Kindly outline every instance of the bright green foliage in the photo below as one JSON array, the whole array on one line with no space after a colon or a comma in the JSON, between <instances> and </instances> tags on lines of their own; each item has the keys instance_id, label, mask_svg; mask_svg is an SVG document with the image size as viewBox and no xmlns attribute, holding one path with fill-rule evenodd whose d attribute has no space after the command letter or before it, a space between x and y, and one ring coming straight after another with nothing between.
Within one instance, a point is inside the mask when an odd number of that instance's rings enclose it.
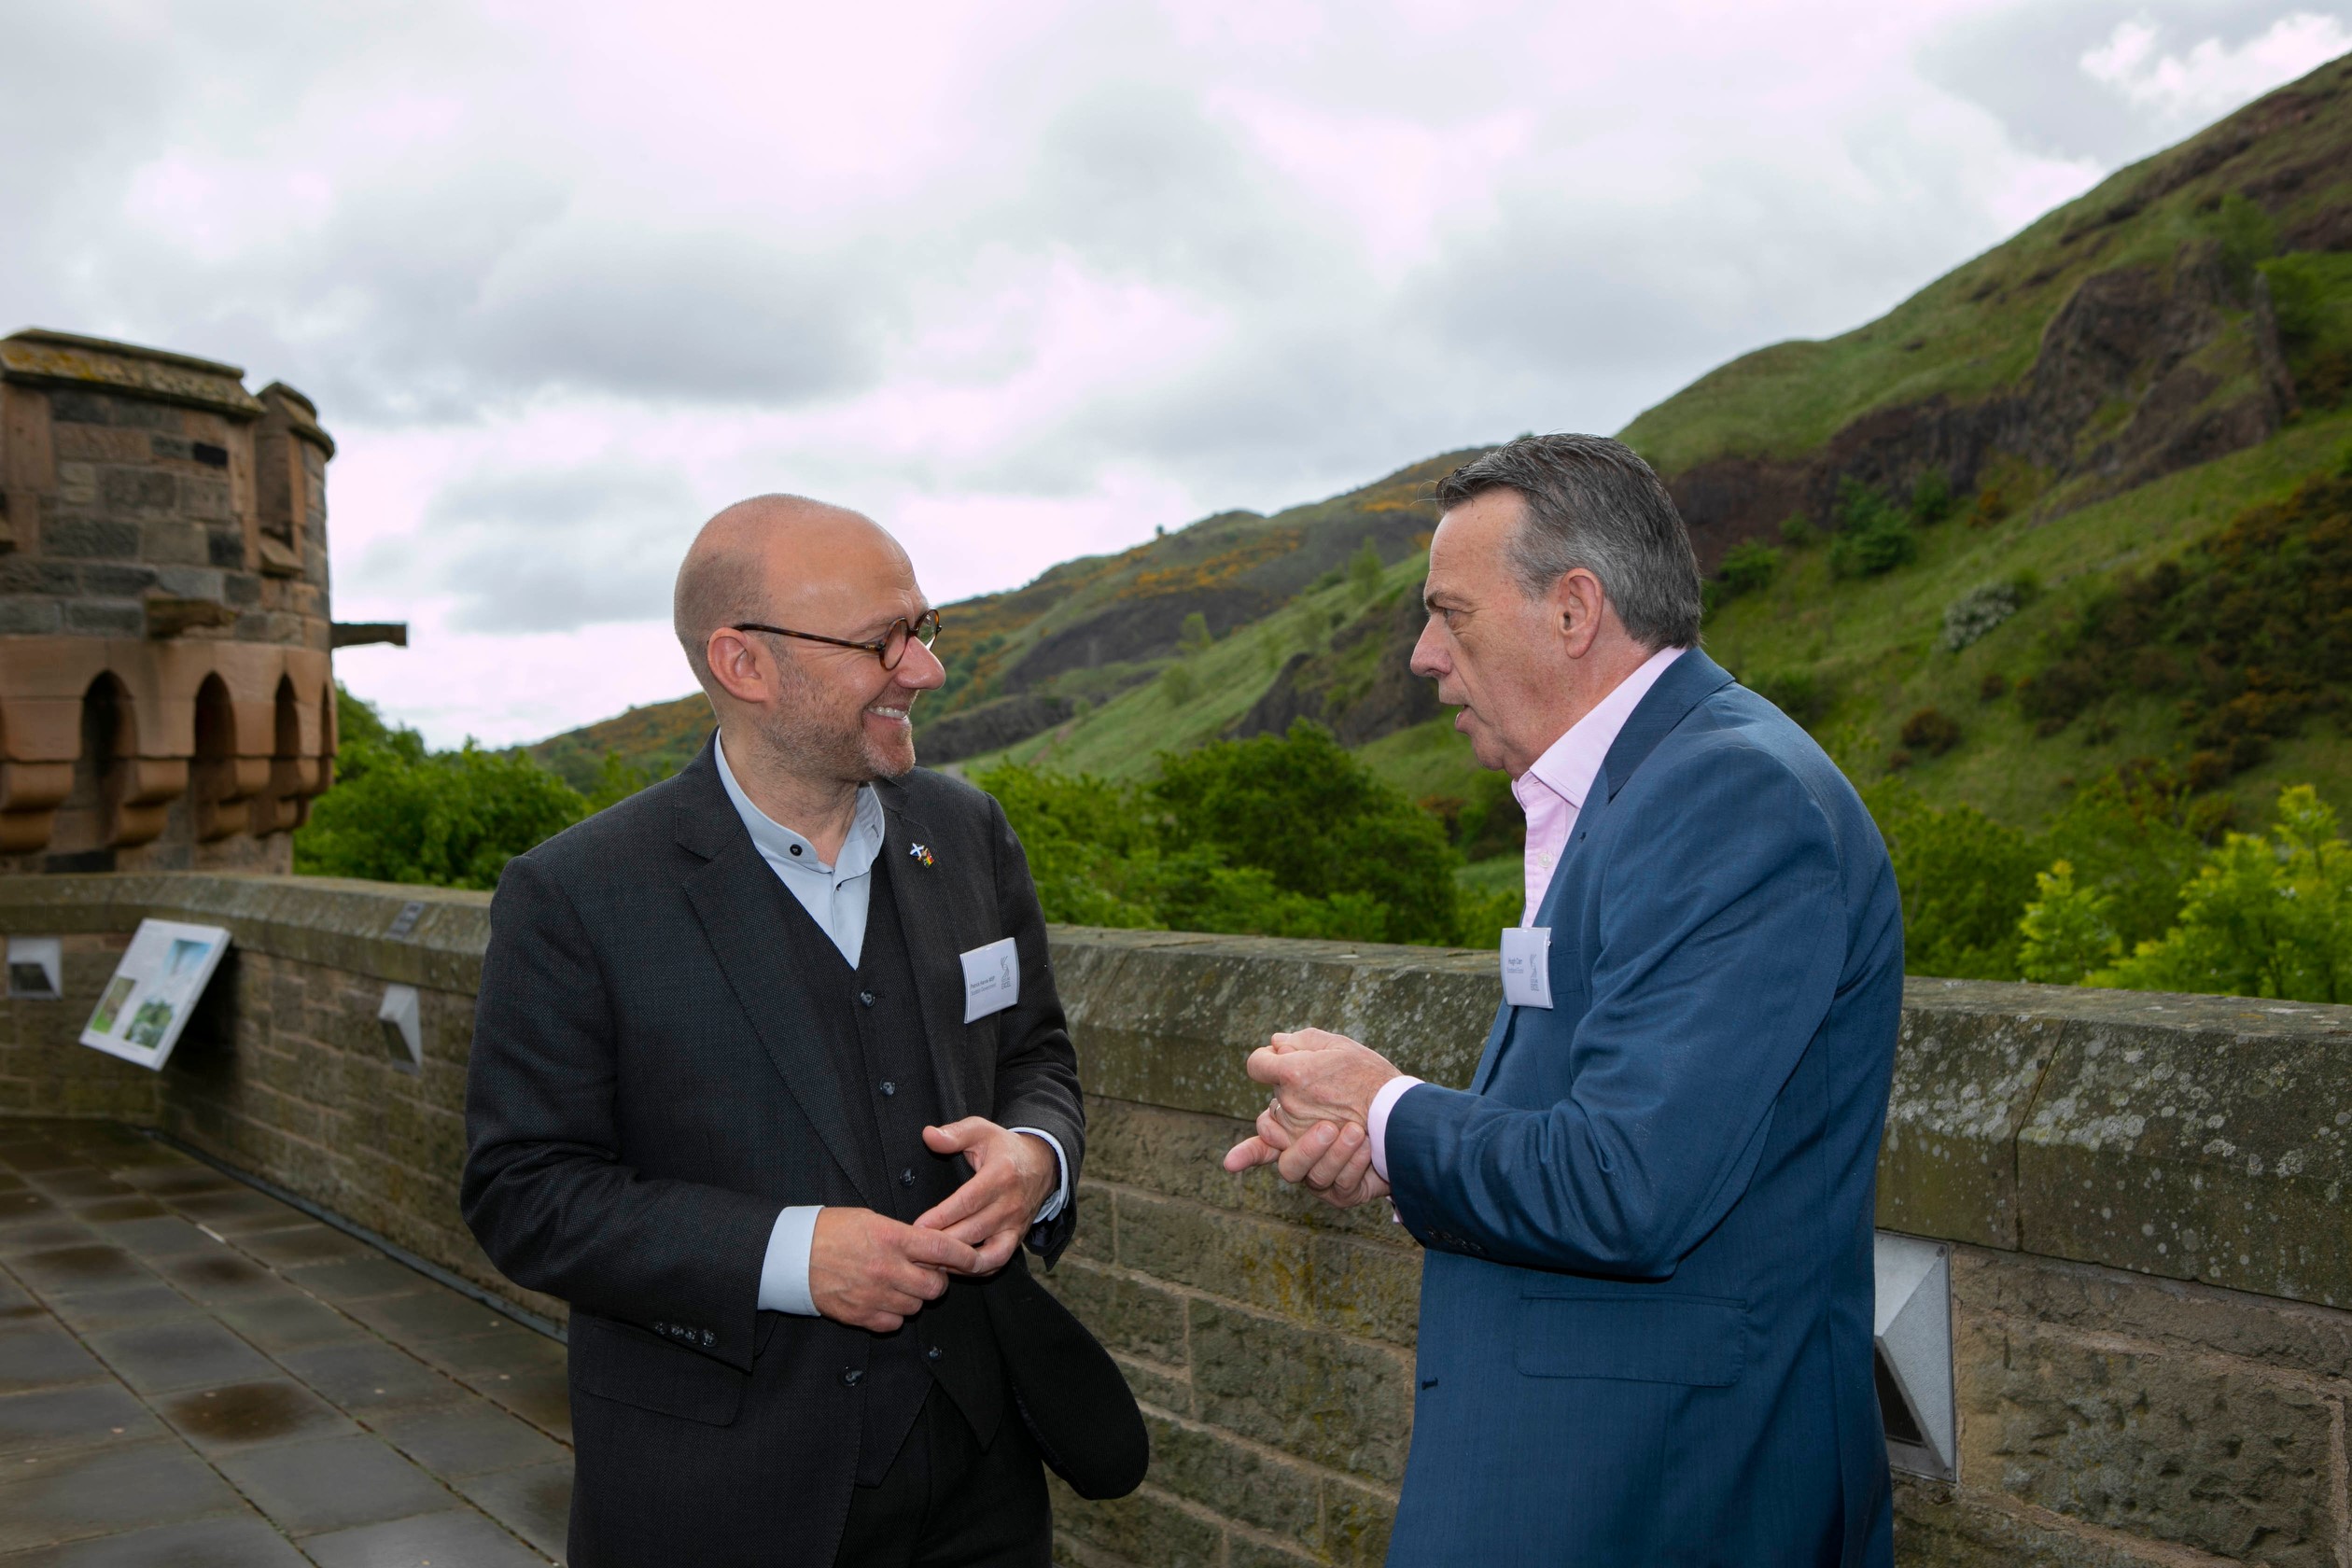
<instances>
[{"instance_id":1,"label":"bright green foliage","mask_svg":"<svg viewBox=\"0 0 2352 1568\"><path fill-rule=\"evenodd\" d=\"M1213 639L1203 612L1196 610L1187 614L1183 621L1180 633L1180 643L1187 651L1196 652L1210 647Z\"/></svg>"},{"instance_id":2,"label":"bright green foliage","mask_svg":"<svg viewBox=\"0 0 2352 1568\"><path fill-rule=\"evenodd\" d=\"M1866 792L1865 799L1888 846L1903 906L1908 973L1953 978L2012 979L2019 976L2019 913L2034 893L2036 871L2044 861L2037 841L1967 806L1942 811L1932 808L1902 780L1891 779Z\"/></svg>"},{"instance_id":3,"label":"bright green foliage","mask_svg":"<svg viewBox=\"0 0 2352 1568\"><path fill-rule=\"evenodd\" d=\"M2103 969L2121 954L2121 945L2114 931L2111 898L2094 888L2078 885L2072 864L2062 859L2036 876L2037 897L2021 917L2021 969L2024 979L2052 984L2080 984L2088 973Z\"/></svg>"},{"instance_id":4,"label":"bright green foliage","mask_svg":"<svg viewBox=\"0 0 2352 1568\"><path fill-rule=\"evenodd\" d=\"M2114 969L2093 976L2093 983L2134 988L2191 991L2331 1003L2352 1001L2352 847L2340 837L2336 816L2308 785L2281 791L2276 827L2271 838L2232 833L2182 889L2179 923L2160 941L2144 943Z\"/></svg>"},{"instance_id":5,"label":"bright green foliage","mask_svg":"<svg viewBox=\"0 0 2352 1568\"><path fill-rule=\"evenodd\" d=\"M338 783L314 804L309 821L294 835L295 867L303 874L485 889L494 888L506 861L583 818L589 803L558 777L520 752L493 752L469 745L458 750L429 753L416 731L385 725L371 707L339 689Z\"/></svg>"},{"instance_id":6,"label":"bright green foliage","mask_svg":"<svg viewBox=\"0 0 2352 1568\"><path fill-rule=\"evenodd\" d=\"M1849 477L1841 482L1838 511L1840 526L1830 544L1830 564L1834 576L1849 579L1882 575L1911 562L1919 551L1910 517L1877 490Z\"/></svg>"},{"instance_id":7,"label":"bright green foliage","mask_svg":"<svg viewBox=\"0 0 2352 1568\"><path fill-rule=\"evenodd\" d=\"M1318 899L1367 898L1379 907L1380 930L1352 932L1371 940L1449 942L1456 916L1453 870L1458 861L1439 823L1375 775L1321 727L1300 722L1286 735L1212 744L1163 759L1161 777L1149 790L1167 813L1167 841L1176 848L1217 848L1235 864L1265 868L1281 890Z\"/></svg>"},{"instance_id":8,"label":"bright green foliage","mask_svg":"<svg viewBox=\"0 0 2352 1568\"><path fill-rule=\"evenodd\" d=\"M1348 568L1351 595L1357 603L1366 602L1379 594L1383 582L1385 569L1377 547L1370 539L1366 539L1362 549L1351 560Z\"/></svg>"},{"instance_id":9,"label":"bright green foliage","mask_svg":"<svg viewBox=\"0 0 2352 1568\"><path fill-rule=\"evenodd\" d=\"M1456 856L1437 821L1382 783L1324 732L1301 722L1287 736L1214 743L1183 755L1164 757L1162 777L1150 783L1122 783L1003 764L974 775L973 781L999 798L1025 847L1047 918L1086 924L1438 944L1463 939L1493 917L1487 899L1466 900L1455 884ZM1491 944L1492 929L1474 936Z\"/></svg>"},{"instance_id":10,"label":"bright green foliage","mask_svg":"<svg viewBox=\"0 0 2352 1568\"><path fill-rule=\"evenodd\" d=\"M1158 683L1171 705L1181 707L1191 703L1198 693L1197 679L1188 665L1178 663L1169 666L1161 673Z\"/></svg>"},{"instance_id":11,"label":"bright green foliage","mask_svg":"<svg viewBox=\"0 0 2352 1568\"><path fill-rule=\"evenodd\" d=\"M2172 769L2142 761L2113 771L2080 790L2053 821L2041 848L2045 859L2067 861L2081 885L2106 901L2107 916L2125 952L2140 942L2161 936L2178 917L2181 886L2194 873L2208 847L2219 842L2230 823L2231 808L2225 801L2191 794L2182 777Z\"/></svg>"}]
</instances>

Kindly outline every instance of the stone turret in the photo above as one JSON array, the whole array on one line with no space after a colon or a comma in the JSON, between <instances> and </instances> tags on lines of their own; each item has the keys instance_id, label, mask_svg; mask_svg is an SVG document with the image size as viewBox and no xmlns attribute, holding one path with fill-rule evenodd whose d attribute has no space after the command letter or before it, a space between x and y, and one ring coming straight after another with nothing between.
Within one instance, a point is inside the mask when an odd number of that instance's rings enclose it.
<instances>
[{"instance_id":1,"label":"stone turret","mask_svg":"<svg viewBox=\"0 0 2352 1568\"><path fill-rule=\"evenodd\" d=\"M335 731L324 470L335 449L308 399L280 383L249 394L239 368L147 348L31 329L0 340L0 873L203 868L289 871L291 833L332 779Z\"/></svg>"}]
</instances>

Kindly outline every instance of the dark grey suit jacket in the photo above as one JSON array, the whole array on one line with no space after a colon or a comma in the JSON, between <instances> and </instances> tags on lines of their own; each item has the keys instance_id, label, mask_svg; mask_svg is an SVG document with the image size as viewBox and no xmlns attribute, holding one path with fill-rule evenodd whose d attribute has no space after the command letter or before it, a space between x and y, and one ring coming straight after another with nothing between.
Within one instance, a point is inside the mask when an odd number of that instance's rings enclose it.
<instances>
[{"instance_id":1,"label":"dark grey suit jacket","mask_svg":"<svg viewBox=\"0 0 2352 1568\"><path fill-rule=\"evenodd\" d=\"M808 1018L824 1005L784 905L791 896L758 854L721 787L709 746L688 768L509 862L494 901L470 1059L463 1211L491 1260L515 1282L571 1303L570 1357L577 1460L572 1563L829 1564L848 1498L861 1420L856 1383L874 1337L829 1320L758 1311L757 1290L770 1229L782 1206L815 1203L889 1210L850 1138L845 1085ZM1030 1239L1051 1263L1071 1236L1085 1127L1072 1051L1048 963L1044 926L1023 853L995 800L959 781L923 771L879 786L896 903L913 961L945 1121L970 1114L1053 1132L1068 1157L1074 1201ZM966 1025L959 953L1010 936L1021 960L1020 1000L1010 1009Z\"/></svg>"}]
</instances>

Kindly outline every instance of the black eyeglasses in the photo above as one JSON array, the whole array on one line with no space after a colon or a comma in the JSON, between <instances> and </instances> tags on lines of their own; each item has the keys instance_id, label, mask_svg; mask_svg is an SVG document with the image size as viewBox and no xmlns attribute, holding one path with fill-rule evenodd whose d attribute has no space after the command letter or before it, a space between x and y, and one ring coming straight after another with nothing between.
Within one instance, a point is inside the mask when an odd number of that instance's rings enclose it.
<instances>
[{"instance_id":1,"label":"black eyeglasses","mask_svg":"<svg viewBox=\"0 0 2352 1568\"><path fill-rule=\"evenodd\" d=\"M938 610L931 609L910 621L903 617L894 621L880 639L870 641L846 639L758 623L737 623L729 628L740 632L759 632L873 652L887 672L897 668L910 641L919 641L927 650L932 645L940 631L941 620Z\"/></svg>"}]
</instances>

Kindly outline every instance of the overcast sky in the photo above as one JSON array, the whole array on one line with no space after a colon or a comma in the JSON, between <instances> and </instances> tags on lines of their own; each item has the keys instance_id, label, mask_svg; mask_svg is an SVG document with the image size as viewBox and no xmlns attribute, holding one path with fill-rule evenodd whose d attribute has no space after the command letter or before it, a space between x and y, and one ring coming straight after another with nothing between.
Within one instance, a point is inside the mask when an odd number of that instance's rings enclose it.
<instances>
[{"instance_id":1,"label":"overcast sky","mask_svg":"<svg viewBox=\"0 0 2352 1568\"><path fill-rule=\"evenodd\" d=\"M1617 5L1183 0L1177 4L517 4L0 3L0 321L111 336L226 359L309 392L341 445L329 486L337 618L410 621L413 645L340 654L342 679L440 744L524 741L692 689L665 621L675 562L702 517L746 493L794 490L865 509L900 535L935 602L1018 584L1047 566L1234 506L1267 511L1342 490L1435 452L1540 427L1611 431L1716 362L1765 342L1847 329L2114 170L2352 46L2346 4L1885 1Z\"/></svg>"}]
</instances>

